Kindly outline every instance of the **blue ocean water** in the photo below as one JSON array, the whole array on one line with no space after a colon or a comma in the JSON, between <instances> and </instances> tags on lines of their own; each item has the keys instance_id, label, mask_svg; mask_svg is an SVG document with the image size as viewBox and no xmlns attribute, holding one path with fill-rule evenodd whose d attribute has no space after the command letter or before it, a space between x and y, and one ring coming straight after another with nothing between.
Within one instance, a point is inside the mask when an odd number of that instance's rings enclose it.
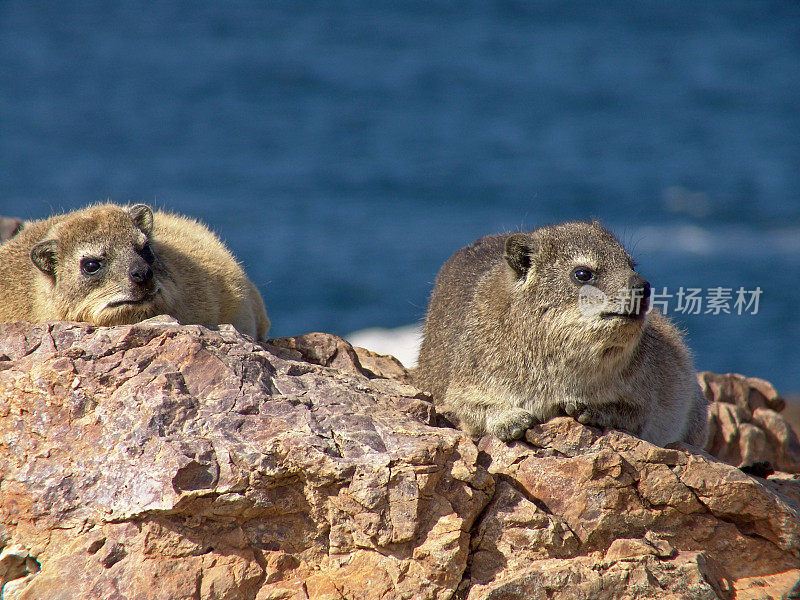
<instances>
[{"instance_id":1,"label":"blue ocean water","mask_svg":"<svg viewBox=\"0 0 800 600\"><path fill-rule=\"evenodd\" d=\"M142 201L200 218L211 225L231 246L263 293L277 336L320 330L343 334L371 326L397 326L421 320L437 269L454 250L485 234L572 219L598 218L618 234L638 260L640 272L658 289L700 288L761 289L758 314L671 314L685 328L699 368L764 376L785 392L800 390L800 99L800 3L785 1L730 0L647 2L387 2L349 1L184 3L178 1L111 3L94 0L67 3L0 1L0 214L36 218L101 200Z\"/></svg>"}]
</instances>

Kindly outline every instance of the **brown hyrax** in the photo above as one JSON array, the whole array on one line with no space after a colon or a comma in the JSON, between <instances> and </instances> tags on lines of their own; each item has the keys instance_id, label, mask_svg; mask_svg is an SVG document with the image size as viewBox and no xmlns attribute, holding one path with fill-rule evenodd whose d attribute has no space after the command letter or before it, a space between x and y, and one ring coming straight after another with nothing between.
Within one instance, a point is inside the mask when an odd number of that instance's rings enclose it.
<instances>
[{"instance_id":1,"label":"brown hyrax","mask_svg":"<svg viewBox=\"0 0 800 600\"><path fill-rule=\"evenodd\" d=\"M134 323L161 314L169 314L184 324L200 324L209 326L230 323L241 332L259 339L265 339L270 326L260 294L228 249L210 230L194 220L153 210L144 204L127 207L110 204L101 204L39 221L29 222L19 233L0 248L0 321L25 321L72 320L107 326Z\"/></svg>"},{"instance_id":2,"label":"brown hyrax","mask_svg":"<svg viewBox=\"0 0 800 600\"><path fill-rule=\"evenodd\" d=\"M463 428L475 435L493 434L506 442L521 437L529 426L559 415L570 415L585 424L622 429L661 446L678 440L702 447L706 434L707 403L698 385L689 353L677 329L658 311L648 312L650 286L634 269L633 261L615 237L596 223L567 223L524 233L489 235L456 252L441 269L432 292L417 371L413 374L419 386L431 393L436 403Z\"/></svg>"}]
</instances>

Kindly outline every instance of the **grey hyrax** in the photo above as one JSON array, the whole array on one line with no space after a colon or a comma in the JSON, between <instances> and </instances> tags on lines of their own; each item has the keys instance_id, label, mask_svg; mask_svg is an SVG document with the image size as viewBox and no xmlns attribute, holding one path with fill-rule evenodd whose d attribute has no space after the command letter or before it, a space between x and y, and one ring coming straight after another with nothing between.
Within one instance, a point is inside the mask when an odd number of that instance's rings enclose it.
<instances>
[{"instance_id":1,"label":"grey hyrax","mask_svg":"<svg viewBox=\"0 0 800 600\"><path fill-rule=\"evenodd\" d=\"M39 221L28 222L20 232L0 248L0 321L25 321L72 320L107 326L133 323L161 314L170 314L184 324L217 325L230 322L241 332L260 339L265 339L270 325L261 296L242 268L222 242L202 224L180 216L154 211L146 205L125 206L101 204Z\"/></svg>"},{"instance_id":2,"label":"grey hyrax","mask_svg":"<svg viewBox=\"0 0 800 600\"><path fill-rule=\"evenodd\" d=\"M647 312L650 286L634 269L633 261L615 237L597 223L573 223L541 228L531 232L487 236L453 254L438 274L429 306L418 367L414 375L418 385L432 394L436 403L464 429L477 436L488 432L507 442L520 437L533 424L561 415L570 415L585 424L622 429L661 446L678 440L702 447L706 439L707 404L697 382L691 358L678 330L658 311Z\"/></svg>"}]
</instances>

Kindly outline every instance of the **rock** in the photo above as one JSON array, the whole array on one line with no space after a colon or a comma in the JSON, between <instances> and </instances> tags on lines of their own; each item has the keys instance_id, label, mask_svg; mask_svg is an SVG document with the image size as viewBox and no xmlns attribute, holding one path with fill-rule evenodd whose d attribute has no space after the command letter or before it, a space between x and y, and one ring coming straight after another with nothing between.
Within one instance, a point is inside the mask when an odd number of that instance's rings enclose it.
<instances>
[{"instance_id":1,"label":"rock","mask_svg":"<svg viewBox=\"0 0 800 600\"><path fill-rule=\"evenodd\" d=\"M408 372L394 356L379 354L364 348L352 346L344 340L329 334L316 332L291 338L278 338L271 340L271 344L296 352L295 357L316 364L345 370L362 374L372 378L382 378L393 379L407 383L412 383Z\"/></svg>"},{"instance_id":2,"label":"rock","mask_svg":"<svg viewBox=\"0 0 800 600\"><path fill-rule=\"evenodd\" d=\"M709 409L709 436L706 448L711 454L734 466L745 466L767 462L776 470L791 473L800 473L800 441L789 423L779 414L787 405L770 383L761 379L734 374L719 375L707 372L698 373L698 380L706 397L711 403Z\"/></svg>"},{"instance_id":3,"label":"rock","mask_svg":"<svg viewBox=\"0 0 800 600\"><path fill-rule=\"evenodd\" d=\"M286 599L681 598L781 597L800 578L800 482L786 475L766 480L753 478L690 447L660 448L619 431L588 428L566 417L531 428L524 441L507 445L490 436L477 441L441 423L428 398L415 389L392 359L357 349L332 335L312 334L258 345L225 326L216 331L159 318L135 325L105 328L66 323L0 325L0 584L3 599Z\"/></svg>"},{"instance_id":4,"label":"rock","mask_svg":"<svg viewBox=\"0 0 800 600\"><path fill-rule=\"evenodd\" d=\"M362 367L362 371L375 377L381 377L411 383L411 379L408 372L400 361L390 355L382 355L364 348L357 347L353 347L356 354Z\"/></svg>"},{"instance_id":5,"label":"rock","mask_svg":"<svg viewBox=\"0 0 800 600\"><path fill-rule=\"evenodd\" d=\"M526 442L506 445L491 436L479 442L483 462L496 481L496 493L473 538L469 569L474 581L467 598L650 598L659 589L670 598L728 598L760 585L752 579L760 577L777 596L789 589L800 574L797 550L800 539L800 506L797 502L733 468L684 446L674 449L660 448L616 430L602 432L578 425L570 418L558 418L528 430ZM527 515L524 537L514 525L522 515ZM499 515L504 525L494 523Z\"/></svg>"},{"instance_id":6,"label":"rock","mask_svg":"<svg viewBox=\"0 0 800 600\"><path fill-rule=\"evenodd\" d=\"M790 395L785 398L786 402L786 408L781 412L781 416L789 423L796 435L800 435L800 396L794 395Z\"/></svg>"}]
</instances>

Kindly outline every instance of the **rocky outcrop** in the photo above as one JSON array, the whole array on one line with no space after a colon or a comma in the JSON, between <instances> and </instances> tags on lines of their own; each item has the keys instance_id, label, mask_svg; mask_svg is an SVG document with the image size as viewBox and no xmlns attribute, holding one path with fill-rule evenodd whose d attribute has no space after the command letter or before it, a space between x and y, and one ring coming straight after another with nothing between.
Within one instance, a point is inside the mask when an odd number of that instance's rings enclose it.
<instances>
[{"instance_id":1,"label":"rocky outcrop","mask_svg":"<svg viewBox=\"0 0 800 600\"><path fill-rule=\"evenodd\" d=\"M527 444L504 445L494 438L484 438L479 444L489 472L496 480L496 492L474 535L470 558L471 598L650 598L662 595L671 598L780 597L800 576L797 554L800 530L797 503L779 493L773 482L755 479L687 447L662 449L617 431L598 432L563 417L533 428L526 435ZM760 596L768 590L774 595Z\"/></svg>"},{"instance_id":2,"label":"rocky outcrop","mask_svg":"<svg viewBox=\"0 0 800 600\"><path fill-rule=\"evenodd\" d=\"M776 470L793 473L800 473L800 442L791 426L779 413L784 410L786 404L771 384L761 379L734 374L720 375L707 372L698 373L698 380L706 397L710 401L709 422L710 434L706 448L711 454L732 465L741 466L767 463Z\"/></svg>"},{"instance_id":3,"label":"rocky outcrop","mask_svg":"<svg viewBox=\"0 0 800 600\"><path fill-rule=\"evenodd\" d=\"M489 436L478 441L442 424L427 397L410 385L400 364L322 333L256 344L227 327L214 331L161 319L108 329L69 323L0 325L0 580L4 599L151 598L175 599L614 598L780 598L800 577L800 484L791 477L756 479L691 447L660 448L621 432L586 427L564 417L530 429L525 440L506 445Z\"/></svg>"}]
</instances>

